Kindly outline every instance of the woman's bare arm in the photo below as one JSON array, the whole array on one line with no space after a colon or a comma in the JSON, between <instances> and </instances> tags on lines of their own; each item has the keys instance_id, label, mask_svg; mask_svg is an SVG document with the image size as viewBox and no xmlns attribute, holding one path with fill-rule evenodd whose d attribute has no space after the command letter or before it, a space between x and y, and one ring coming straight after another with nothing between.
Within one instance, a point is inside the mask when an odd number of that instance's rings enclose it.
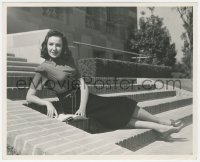
<instances>
[{"instance_id":1,"label":"woman's bare arm","mask_svg":"<svg viewBox=\"0 0 200 162\"><path fill-rule=\"evenodd\" d=\"M86 107L88 99L89 92L88 87L83 78L80 78L80 83L81 97L80 106L78 110L75 114L83 116L85 116L86 111Z\"/></svg>"},{"instance_id":2,"label":"woman's bare arm","mask_svg":"<svg viewBox=\"0 0 200 162\"><path fill-rule=\"evenodd\" d=\"M42 99L36 96L36 91L38 90L30 88L29 89L26 96L26 100L31 103L35 103L39 105L43 105L47 107L47 116L52 117L53 117L54 113L56 117L58 116L57 112L55 108L52 103L44 99Z\"/></svg>"},{"instance_id":3,"label":"woman's bare arm","mask_svg":"<svg viewBox=\"0 0 200 162\"><path fill-rule=\"evenodd\" d=\"M35 103L39 105L47 105L49 101L47 101L36 96L36 91L38 90L30 88L29 89L26 96L26 100L31 103Z\"/></svg>"}]
</instances>

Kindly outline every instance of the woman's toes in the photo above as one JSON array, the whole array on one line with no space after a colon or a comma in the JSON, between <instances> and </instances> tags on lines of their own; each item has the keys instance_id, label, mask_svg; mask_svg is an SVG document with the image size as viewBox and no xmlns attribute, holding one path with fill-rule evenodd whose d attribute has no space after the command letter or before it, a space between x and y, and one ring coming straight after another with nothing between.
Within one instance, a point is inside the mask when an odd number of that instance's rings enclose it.
<instances>
[{"instance_id":1,"label":"woman's toes","mask_svg":"<svg viewBox=\"0 0 200 162\"><path fill-rule=\"evenodd\" d=\"M174 130L177 131L174 133L178 133L184 126L185 125L181 122L179 126L175 127L174 126Z\"/></svg>"},{"instance_id":2,"label":"woman's toes","mask_svg":"<svg viewBox=\"0 0 200 162\"><path fill-rule=\"evenodd\" d=\"M160 132L160 136L163 138L167 138L169 136L174 133L178 133L184 126L183 122L182 124L177 127L171 126L162 127L164 128L159 131Z\"/></svg>"},{"instance_id":3,"label":"woman's toes","mask_svg":"<svg viewBox=\"0 0 200 162\"><path fill-rule=\"evenodd\" d=\"M178 127L182 125L183 124L181 120L176 120L178 121L174 121L173 125L174 127Z\"/></svg>"}]
</instances>

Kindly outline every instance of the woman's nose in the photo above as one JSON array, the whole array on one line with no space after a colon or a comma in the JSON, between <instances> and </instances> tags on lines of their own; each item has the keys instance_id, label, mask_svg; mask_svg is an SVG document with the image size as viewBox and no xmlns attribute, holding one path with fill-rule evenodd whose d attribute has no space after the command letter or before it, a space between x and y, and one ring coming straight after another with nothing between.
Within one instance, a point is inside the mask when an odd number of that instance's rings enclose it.
<instances>
[{"instance_id":1,"label":"woman's nose","mask_svg":"<svg viewBox=\"0 0 200 162\"><path fill-rule=\"evenodd\" d=\"M56 46L53 46L52 49L55 50L56 50Z\"/></svg>"}]
</instances>

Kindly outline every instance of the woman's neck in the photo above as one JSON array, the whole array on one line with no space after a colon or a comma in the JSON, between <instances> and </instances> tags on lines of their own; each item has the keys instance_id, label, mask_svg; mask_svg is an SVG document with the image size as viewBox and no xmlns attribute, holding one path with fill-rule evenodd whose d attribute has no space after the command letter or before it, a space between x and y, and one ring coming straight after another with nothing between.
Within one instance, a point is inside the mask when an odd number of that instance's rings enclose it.
<instances>
[{"instance_id":1,"label":"woman's neck","mask_svg":"<svg viewBox=\"0 0 200 162\"><path fill-rule=\"evenodd\" d=\"M58 57L60 58L50 58L49 61L52 62L53 62L58 65L64 64L65 62L62 58Z\"/></svg>"}]
</instances>

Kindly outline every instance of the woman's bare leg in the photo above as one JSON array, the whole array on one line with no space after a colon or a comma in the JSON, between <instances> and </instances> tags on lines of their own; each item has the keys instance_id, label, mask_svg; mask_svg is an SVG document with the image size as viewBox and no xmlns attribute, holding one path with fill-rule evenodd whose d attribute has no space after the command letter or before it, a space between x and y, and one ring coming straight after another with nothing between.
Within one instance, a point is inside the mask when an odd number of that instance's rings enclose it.
<instances>
[{"instance_id":1,"label":"woman's bare leg","mask_svg":"<svg viewBox=\"0 0 200 162\"><path fill-rule=\"evenodd\" d=\"M181 125L177 127L169 126L156 123L155 122L143 121L135 119L132 118L127 125L128 128L132 128L147 129L152 129L158 132L162 133L166 136L170 135L170 134L179 132L183 127L183 125Z\"/></svg>"},{"instance_id":2,"label":"woman's bare leg","mask_svg":"<svg viewBox=\"0 0 200 162\"><path fill-rule=\"evenodd\" d=\"M170 126L171 124L171 123L170 119L164 118L160 118L154 115L153 115L145 110L137 106L136 106L135 110L132 116L132 118L141 120L146 121L157 123L166 125Z\"/></svg>"}]
</instances>

